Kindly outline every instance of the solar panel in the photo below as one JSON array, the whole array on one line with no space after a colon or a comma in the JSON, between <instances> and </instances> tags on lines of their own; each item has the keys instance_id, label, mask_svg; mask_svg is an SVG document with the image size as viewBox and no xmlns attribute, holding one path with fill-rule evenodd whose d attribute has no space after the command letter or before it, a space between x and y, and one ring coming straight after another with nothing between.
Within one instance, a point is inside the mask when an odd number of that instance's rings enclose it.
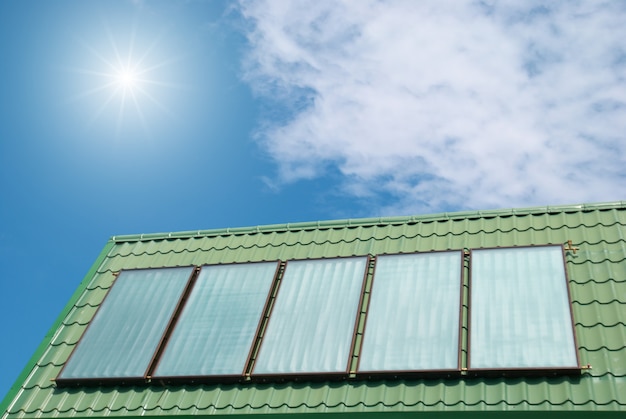
<instances>
[{"instance_id":1,"label":"solar panel","mask_svg":"<svg viewBox=\"0 0 626 419\"><path fill-rule=\"evenodd\" d=\"M576 368L578 364L562 247L558 246L529 247L471 250L470 308L470 342L469 367L476 369L493 369Z\"/></svg>"},{"instance_id":2,"label":"solar panel","mask_svg":"<svg viewBox=\"0 0 626 419\"><path fill-rule=\"evenodd\" d=\"M291 261L287 263L277 296L253 371L256 375L328 373L343 373L347 372L353 334L367 262L367 257Z\"/></svg>"},{"instance_id":3,"label":"solar panel","mask_svg":"<svg viewBox=\"0 0 626 419\"><path fill-rule=\"evenodd\" d=\"M244 371L252 343L278 266L277 262L203 266L154 374L155 377L164 376L209 376L242 375Z\"/></svg>"},{"instance_id":4,"label":"solar panel","mask_svg":"<svg viewBox=\"0 0 626 419\"><path fill-rule=\"evenodd\" d=\"M377 257L362 347L359 359L359 371L417 371L458 369L461 278L462 256L461 251L393 255L383 255Z\"/></svg>"},{"instance_id":5,"label":"solar panel","mask_svg":"<svg viewBox=\"0 0 626 419\"><path fill-rule=\"evenodd\" d=\"M122 271L106 297L61 373L58 379L140 378L144 376L194 268L190 267Z\"/></svg>"}]
</instances>

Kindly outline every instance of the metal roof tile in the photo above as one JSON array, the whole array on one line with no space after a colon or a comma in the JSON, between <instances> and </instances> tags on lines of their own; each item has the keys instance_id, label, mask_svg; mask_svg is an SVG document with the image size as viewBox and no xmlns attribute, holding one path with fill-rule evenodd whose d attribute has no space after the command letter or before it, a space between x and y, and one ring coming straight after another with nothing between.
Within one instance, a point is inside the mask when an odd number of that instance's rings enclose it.
<instances>
[{"instance_id":1,"label":"metal roof tile","mask_svg":"<svg viewBox=\"0 0 626 419\"><path fill-rule=\"evenodd\" d=\"M82 411L103 412L110 411L110 407L111 403L110 400L112 396L116 396L117 388L111 388L102 387L98 388L85 389L84 392L90 396L84 399L89 401L89 406L76 407L78 411Z\"/></svg>"},{"instance_id":2,"label":"metal roof tile","mask_svg":"<svg viewBox=\"0 0 626 419\"><path fill-rule=\"evenodd\" d=\"M593 327L583 327L579 325L576 326L576 332L578 339L578 344L580 348L583 348L589 351L605 350L614 351L620 351L626 347L626 328L620 323L613 326L608 327L601 324Z\"/></svg>"},{"instance_id":3,"label":"metal roof tile","mask_svg":"<svg viewBox=\"0 0 626 419\"><path fill-rule=\"evenodd\" d=\"M80 325L87 325L97 310L97 306L93 306L86 304L79 306L72 307L73 308L64 321L64 324L68 326L76 323Z\"/></svg>"},{"instance_id":4,"label":"metal roof tile","mask_svg":"<svg viewBox=\"0 0 626 419\"><path fill-rule=\"evenodd\" d=\"M60 371L63 365L56 365L51 363L47 363L49 364L41 365L38 369L38 373L31 376L24 384L23 389L29 390L48 389L48 388L52 389L56 386L50 377L54 378Z\"/></svg>"},{"instance_id":5,"label":"metal roof tile","mask_svg":"<svg viewBox=\"0 0 626 419\"><path fill-rule=\"evenodd\" d=\"M40 359L37 363L38 366L46 366L49 364L56 366L61 366L65 363L69 356L74 346L75 345L69 345L64 342L57 345L48 347Z\"/></svg>"},{"instance_id":6,"label":"metal roof tile","mask_svg":"<svg viewBox=\"0 0 626 419\"><path fill-rule=\"evenodd\" d=\"M77 343L87 326L76 323L71 324L63 327L62 326L52 340L50 346L57 346L74 345Z\"/></svg>"},{"instance_id":7,"label":"metal roof tile","mask_svg":"<svg viewBox=\"0 0 626 419\"><path fill-rule=\"evenodd\" d=\"M580 304L585 305L591 304L592 302L596 301L602 304L607 304L616 301L620 303L626 304L626 280L621 282L612 281L608 281L601 283L592 283L588 282L584 284L574 284L571 286L572 298Z\"/></svg>"},{"instance_id":8,"label":"metal roof tile","mask_svg":"<svg viewBox=\"0 0 626 419\"><path fill-rule=\"evenodd\" d=\"M203 391L202 387L198 386L184 386L177 390L167 391L167 402L160 404L161 408L168 410L178 409L183 410L189 410L193 408L206 409L211 403L212 397L205 397L206 395ZM208 394L212 393L210 390Z\"/></svg>"},{"instance_id":9,"label":"metal roof tile","mask_svg":"<svg viewBox=\"0 0 626 419\"><path fill-rule=\"evenodd\" d=\"M614 376L626 378L626 366L623 362L626 357L626 345L622 348L613 350L609 350L604 348L599 350L588 350L582 347L579 351L581 356L581 362L584 364L589 364L592 368L591 374L597 376L601 376L609 373Z\"/></svg>"},{"instance_id":10,"label":"metal roof tile","mask_svg":"<svg viewBox=\"0 0 626 419\"><path fill-rule=\"evenodd\" d=\"M109 290L104 288L96 287L90 291L82 294L79 300L76 304L76 308L84 308L95 307L99 306L105 297Z\"/></svg>"},{"instance_id":11,"label":"metal roof tile","mask_svg":"<svg viewBox=\"0 0 626 419\"><path fill-rule=\"evenodd\" d=\"M619 323L624 323L624 315L625 303L618 300L615 296L612 300L600 301L594 298L583 302L573 300L572 305L576 323L585 324L592 324L601 323L605 326L610 326Z\"/></svg>"},{"instance_id":12,"label":"metal roof tile","mask_svg":"<svg viewBox=\"0 0 626 419\"><path fill-rule=\"evenodd\" d=\"M110 273L111 272L107 272L103 274L98 274L94 276L93 280L92 280L85 289L90 291L98 288L108 290L115 281L115 276Z\"/></svg>"},{"instance_id":13,"label":"metal roof tile","mask_svg":"<svg viewBox=\"0 0 626 419\"><path fill-rule=\"evenodd\" d=\"M53 394L53 389L52 387L44 389L34 387L29 389L24 389L18 393L15 403L9 407L8 412L16 414L30 413L37 412L46 413L50 410L45 410L49 400ZM52 406L56 406L55 402Z\"/></svg>"},{"instance_id":14,"label":"metal roof tile","mask_svg":"<svg viewBox=\"0 0 626 419\"><path fill-rule=\"evenodd\" d=\"M119 411L120 413L135 412L143 410L143 401L145 394L151 392L152 390L145 391L145 389L133 387L117 387L117 393L111 393L115 395L111 403L110 402L106 408L114 412ZM79 411L87 411L91 409L90 405L87 402L85 405L81 406ZM70 409L77 404L71 402L66 405Z\"/></svg>"}]
</instances>

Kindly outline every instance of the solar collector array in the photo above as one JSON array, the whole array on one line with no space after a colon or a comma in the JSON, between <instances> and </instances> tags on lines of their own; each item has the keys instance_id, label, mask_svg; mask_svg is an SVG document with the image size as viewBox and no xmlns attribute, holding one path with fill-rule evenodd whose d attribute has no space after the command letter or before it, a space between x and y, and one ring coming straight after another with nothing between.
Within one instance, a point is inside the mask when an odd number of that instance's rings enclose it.
<instances>
[{"instance_id":1,"label":"solar collector array","mask_svg":"<svg viewBox=\"0 0 626 419\"><path fill-rule=\"evenodd\" d=\"M57 384L156 379L161 381L266 379L295 376L359 376L410 373L462 374L461 348L468 346L468 370L526 370L545 368L572 370L579 368L561 245L502 249L476 249L471 251L469 298L463 295L465 251L452 251L323 259L244 263L122 271L58 377ZM463 300L469 307L469 321L462 316ZM468 327L467 342L462 342L461 327Z\"/></svg>"}]
</instances>

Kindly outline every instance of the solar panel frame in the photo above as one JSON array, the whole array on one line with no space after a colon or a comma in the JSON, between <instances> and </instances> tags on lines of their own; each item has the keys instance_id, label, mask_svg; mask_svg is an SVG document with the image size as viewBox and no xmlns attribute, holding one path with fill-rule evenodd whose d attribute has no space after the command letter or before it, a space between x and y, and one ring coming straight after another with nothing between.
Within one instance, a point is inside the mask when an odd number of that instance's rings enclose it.
<instances>
[{"instance_id":1,"label":"solar panel frame","mask_svg":"<svg viewBox=\"0 0 626 419\"><path fill-rule=\"evenodd\" d=\"M269 315L269 320L263 335L257 355L252 367L250 378L255 381L297 380L302 379L313 380L327 380L344 379L348 377L352 354L354 350L356 329L358 326L359 315L363 302L363 294L365 283L368 273L368 269L370 258L369 256L349 256L347 257L342 257L311 259L297 259L286 261L284 273L278 285L276 296L276 301L273 302ZM314 371L310 370L306 371L259 371L258 367L259 363L259 358L263 356L263 350L268 347L267 339L268 331L276 321L276 308L280 302L281 295L285 295L285 278L288 278L289 267L300 263L315 262L319 263L347 259L362 259L362 270L355 268L354 275L360 274L360 281L354 286L358 285L358 291L354 291L356 298L350 318L351 329L347 334L347 341L345 357L344 368L340 370L328 371Z\"/></svg>"},{"instance_id":2,"label":"solar panel frame","mask_svg":"<svg viewBox=\"0 0 626 419\"><path fill-rule=\"evenodd\" d=\"M445 377L460 376L462 371L463 314L464 263L464 250L447 250L445 251L384 254L375 256L374 270L372 277L367 307L365 309L366 316L359 350L356 377L361 378L388 378L409 377L417 376L422 378L447 376ZM455 276L458 286L458 295L450 302L457 307L451 314L456 318L456 324L454 328L456 347L456 366L451 368L389 368L363 369L364 346L368 337L368 323L371 331L372 302L381 294L377 292L376 283L380 284L381 278L377 279L377 272L380 273L380 260L387 257L409 258L413 256L424 258L430 255L440 256L446 254L457 255L458 259L455 270L449 280L453 281ZM448 285L453 286L452 282Z\"/></svg>"},{"instance_id":3,"label":"solar panel frame","mask_svg":"<svg viewBox=\"0 0 626 419\"><path fill-rule=\"evenodd\" d=\"M540 245L470 249L469 291L468 296L468 352L467 359L469 376L543 376L547 374L558 375L579 375L582 370L578 348L578 344L576 335L571 293L565 253L562 244L544 244ZM475 358L476 344L475 340L472 348L472 339L473 321L476 315L473 306L477 305L472 298L475 293L477 276L474 270L476 263L476 254L483 251L516 250L549 248L559 249L563 278L565 291L562 297L566 299L565 304L568 311L567 320L571 334L571 340L568 344L575 357L575 362L570 365L532 366L483 366L477 367L472 365L472 356ZM554 298L549 304L554 304Z\"/></svg>"}]
</instances>

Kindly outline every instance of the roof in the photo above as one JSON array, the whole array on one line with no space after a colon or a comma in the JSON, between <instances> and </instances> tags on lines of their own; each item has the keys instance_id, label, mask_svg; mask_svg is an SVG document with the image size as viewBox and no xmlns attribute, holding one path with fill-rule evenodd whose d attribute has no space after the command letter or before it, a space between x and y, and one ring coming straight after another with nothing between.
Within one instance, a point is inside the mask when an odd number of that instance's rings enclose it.
<instances>
[{"instance_id":1,"label":"roof","mask_svg":"<svg viewBox=\"0 0 626 419\"><path fill-rule=\"evenodd\" d=\"M117 236L111 238L49 333L0 407L3 419L65 417L225 415L304 413L373 413L439 411L502 411L569 410L616 411L626 409L626 200L612 203L438 214L422 216L345 220L171 233ZM490 378L436 378L308 383L304 382L224 384L82 388L56 388L54 381L113 282L113 273L125 269L366 255L493 247L563 244L570 240L577 249L577 253L569 252L566 260L580 361L593 367L576 377Z\"/></svg>"}]
</instances>

